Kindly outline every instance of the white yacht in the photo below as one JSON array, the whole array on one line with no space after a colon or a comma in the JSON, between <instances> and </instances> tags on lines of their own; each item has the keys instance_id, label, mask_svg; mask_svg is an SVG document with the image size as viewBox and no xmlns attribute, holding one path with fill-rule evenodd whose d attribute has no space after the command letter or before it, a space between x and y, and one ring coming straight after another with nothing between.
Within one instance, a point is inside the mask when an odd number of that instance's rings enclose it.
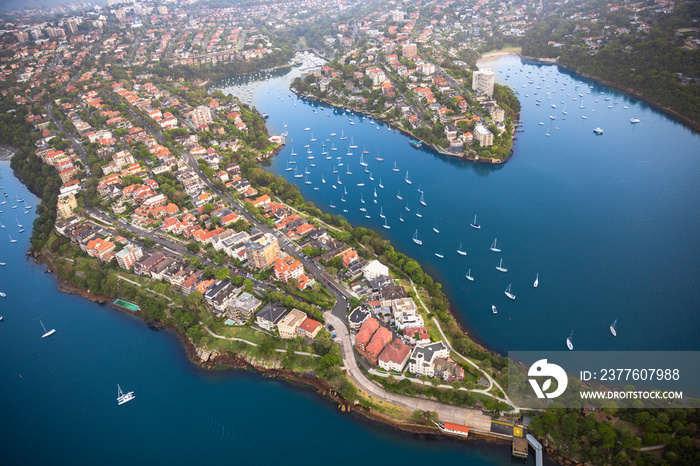
<instances>
[{"instance_id":1,"label":"white yacht","mask_svg":"<svg viewBox=\"0 0 700 466\"><path fill-rule=\"evenodd\" d=\"M477 217L476 214L473 221L470 225L471 227L476 229L480 229L481 227L477 222Z\"/></svg>"},{"instance_id":2,"label":"white yacht","mask_svg":"<svg viewBox=\"0 0 700 466\"><path fill-rule=\"evenodd\" d=\"M567 347L569 350L573 350L574 348L572 340L573 338L573 329L570 334L568 338L567 336L566 343Z\"/></svg>"},{"instance_id":3,"label":"white yacht","mask_svg":"<svg viewBox=\"0 0 700 466\"><path fill-rule=\"evenodd\" d=\"M509 270L506 268L502 267L502 258L501 258L498 266L496 266L496 270L506 273Z\"/></svg>"},{"instance_id":4,"label":"white yacht","mask_svg":"<svg viewBox=\"0 0 700 466\"><path fill-rule=\"evenodd\" d=\"M413 242L417 244L418 245L422 245L422 240L418 239L418 235L417 230L416 230L413 237Z\"/></svg>"},{"instance_id":5,"label":"white yacht","mask_svg":"<svg viewBox=\"0 0 700 466\"><path fill-rule=\"evenodd\" d=\"M509 284L505 291L505 295L512 300L515 300L516 296L512 293L511 289L511 285L513 284Z\"/></svg>"},{"instance_id":6,"label":"white yacht","mask_svg":"<svg viewBox=\"0 0 700 466\"><path fill-rule=\"evenodd\" d=\"M41 338L44 338L50 336L55 333L56 330L54 329L47 331L41 320L40 321L40 322L44 331L44 333Z\"/></svg>"},{"instance_id":7,"label":"white yacht","mask_svg":"<svg viewBox=\"0 0 700 466\"><path fill-rule=\"evenodd\" d=\"M124 393L119 385L118 386L118 395L117 399L118 405L121 405L126 403L134 399L135 397L134 392L132 391L125 393Z\"/></svg>"}]
</instances>

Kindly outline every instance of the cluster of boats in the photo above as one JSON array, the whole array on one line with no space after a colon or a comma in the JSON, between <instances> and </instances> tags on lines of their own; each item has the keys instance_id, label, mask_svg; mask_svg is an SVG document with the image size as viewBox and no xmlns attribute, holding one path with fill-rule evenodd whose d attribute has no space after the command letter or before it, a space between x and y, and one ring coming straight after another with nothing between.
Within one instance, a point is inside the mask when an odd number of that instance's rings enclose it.
<instances>
[{"instance_id":1,"label":"cluster of boats","mask_svg":"<svg viewBox=\"0 0 700 466\"><path fill-rule=\"evenodd\" d=\"M567 107L567 103L576 102L580 110L579 114L580 118L585 120L590 117L584 113L587 107L584 102L586 95L590 95L594 86L590 85L586 86L582 81L566 80L560 83L558 79L554 79L555 85L548 85L543 89L546 79L546 72L541 78L541 82L536 84L532 70L525 72L522 68L511 71L516 75L522 73L526 73L527 84L522 84L522 88L526 88L534 86L533 96L536 97L535 101L535 105L539 107L544 103L543 99L553 101L558 91L562 93L566 92L569 85L573 84L573 92L567 92L565 97L560 97L561 115L558 116L553 113L549 115L550 123L544 136L552 136L551 129L559 130L554 121L561 120L566 120L568 115ZM592 97L594 102L597 105L602 97L603 102L608 110L612 109L620 103L612 100L612 96L607 96L604 92L600 92L599 96L588 97L589 102ZM604 129L597 127L592 130L597 135L604 135ZM636 124L642 121L634 117L630 119L630 124ZM510 78L511 68L504 72L506 81ZM557 110L557 103L551 103L551 109ZM582 87L588 87L584 95ZM594 113L596 108L591 108L589 112ZM622 107L626 110L630 109L627 105ZM544 122L540 120L539 125L544 126ZM529 93L524 96L530 98Z\"/></svg>"}]
</instances>

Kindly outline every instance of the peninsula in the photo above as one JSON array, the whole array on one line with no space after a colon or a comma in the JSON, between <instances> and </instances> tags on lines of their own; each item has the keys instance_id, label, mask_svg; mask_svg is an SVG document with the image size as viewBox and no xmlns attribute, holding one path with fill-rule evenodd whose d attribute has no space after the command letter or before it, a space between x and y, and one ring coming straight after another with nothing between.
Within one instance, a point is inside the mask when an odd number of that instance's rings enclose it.
<instances>
[{"instance_id":1,"label":"peninsula","mask_svg":"<svg viewBox=\"0 0 700 466\"><path fill-rule=\"evenodd\" d=\"M473 70L471 51L422 45L452 24L441 16L466 17L469 12L453 4L428 11L422 3L386 14L381 5L357 3L348 8L343 2L314 6L321 19L291 4L217 8L182 5L173 12L166 5L94 7L88 14L65 10L41 24L37 12L12 12L14 31L3 44L2 140L18 149L11 163L16 175L42 200L32 238L31 254L48 265L63 285L88 297L110 301L123 310L137 312L146 323L178 332L196 362L209 367L221 364L248 366L314 385L344 407L405 429L464 438L471 433L515 442L514 452L523 456L523 416L505 394L507 360L480 347L458 326L440 286L411 259L371 230L351 226L344 218L324 213L303 199L296 186L264 170L258 163L276 152L285 139L268 134L263 117L251 103L196 85L223 75L254 73L260 76L293 60L293 47L309 45L334 51L330 63L294 84L298 93L367 112L452 155L500 163L510 152L518 102L508 88L495 85L492 72ZM586 451L565 450L577 459L603 462L622 455L630 459L645 458L634 442L615 441L624 434L600 420L575 411L554 410L534 414L530 431L543 440L553 431L552 447L559 448L580 432L587 432ZM476 22L484 27L496 20L476 12ZM260 14L282 26L269 28L258 23ZM369 40L382 37L381 48Z\"/></svg>"}]
</instances>

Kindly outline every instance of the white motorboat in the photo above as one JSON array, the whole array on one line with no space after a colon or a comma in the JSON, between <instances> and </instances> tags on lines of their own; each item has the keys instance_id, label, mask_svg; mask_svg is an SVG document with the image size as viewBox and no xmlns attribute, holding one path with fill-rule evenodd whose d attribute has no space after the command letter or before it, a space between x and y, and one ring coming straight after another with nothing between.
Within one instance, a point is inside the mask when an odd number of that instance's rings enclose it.
<instances>
[{"instance_id":1,"label":"white motorboat","mask_svg":"<svg viewBox=\"0 0 700 466\"><path fill-rule=\"evenodd\" d=\"M440 252L435 252L435 256L437 256L439 258L444 258L443 254L439 253Z\"/></svg>"},{"instance_id":2,"label":"white motorboat","mask_svg":"<svg viewBox=\"0 0 700 466\"><path fill-rule=\"evenodd\" d=\"M497 312L497 309L495 305L492 305L491 308L493 313L496 314L497 314L498 310Z\"/></svg>"}]
</instances>

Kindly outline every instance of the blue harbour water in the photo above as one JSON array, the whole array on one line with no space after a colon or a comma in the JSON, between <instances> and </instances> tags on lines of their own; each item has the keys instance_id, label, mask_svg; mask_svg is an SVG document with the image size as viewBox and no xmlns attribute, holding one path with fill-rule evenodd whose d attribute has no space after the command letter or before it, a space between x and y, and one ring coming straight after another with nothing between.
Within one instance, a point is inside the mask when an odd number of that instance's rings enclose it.
<instances>
[{"instance_id":1,"label":"blue harbour water","mask_svg":"<svg viewBox=\"0 0 700 466\"><path fill-rule=\"evenodd\" d=\"M406 136L361 116L297 98L287 90L297 71L259 82L247 78L218 84L270 115L268 125L273 133L289 132L287 147L271 161L271 170L300 186L301 193L324 211L343 215L353 224L372 228L391 240L397 249L417 259L444 287L458 316L476 339L501 353L513 350L563 350L571 330L576 350L700 350L697 332L700 327L695 287L700 270L700 246L696 240L700 225L700 136L638 99L568 74L551 65L522 64L518 57L506 57L483 65L497 72L497 80L517 90L522 106L523 132L518 133L513 158L503 166L486 166L439 155L429 149L413 149ZM285 168L294 159L300 174L309 171L310 186ZM329 161L322 154L322 141L337 148ZM363 148L374 180L358 164ZM607 329L616 318L618 337L614 338ZM503 293L510 283L516 298L513 302ZM420 247L411 240L416 229L423 243ZM488 250L496 237L501 254ZM481 230L469 227L476 213ZM495 269L502 257L507 274ZM380 207L391 229L383 229ZM351 138L358 147L346 156ZM421 186L427 206L419 205ZM315 159L306 159L306 143ZM461 242L467 255L456 254ZM464 278L470 267L473 283ZM604 135L593 134L596 127L604 129ZM539 272L539 288L532 286ZM349 163L352 176L343 173ZM491 305L497 306L498 314L491 313ZM412 184L404 182L407 170ZM344 187L346 202L340 202ZM401 171L392 171L395 162Z\"/></svg>"},{"instance_id":2,"label":"blue harbour water","mask_svg":"<svg viewBox=\"0 0 700 466\"><path fill-rule=\"evenodd\" d=\"M331 401L320 398L314 391L244 371L204 371L191 364L180 342L171 333L151 330L138 319L84 299L56 291L56 279L24 256L29 244L29 230L18 234L17 220L27 229L34 219L37 200L11 173L8 162L0 162L0 182L7 204L0 206L0 220L6 229L0 229L0 263L0 290L8 295L0 300L0 382L0 439L0 465L83 464L118 465L131 464L206 464L213 462L259 465L278 464L367 464L368 454L377 464L396 460L407 463L435 461L466 464L502 465L511 463L509 446L478 441L423 440L340 412ZM116 402L117 384L126 390L135 390L136 399L119 407ZM34 207L25 216L23 208L13 209L15 195ZM43 340L41 323L57 332ZM8 232L17 243L9 243Z\"/></svg>"},{"instance_id":3,"label":"blue harbour water","mask_svg":"<svg viewBox=\"0 0 700 466\"><path fill-rule=\"evenodd\" d=\"M285 172L292 144L271 161L271 169L298 183L303 194L327 212L343 213L353 223L375 228L399 249L416 258L443 285L459 316L478 340L497 350L560 349L573 328L576 349L698 349L698 320L692 286L699 272L698 227L700 137L643 103L602 87L581 88L586 110L567 102L568 119L562 121L559 101L574 96L572 77L549 66L521 65L518 59L506 58L489 64L503 81L520 91L525 132L519 134L513 159L500 168L475 165L410 147L406 137L377 124L297 99L287 89L293 75L283 73L257 84L238 81L237 93L250 88L253 105L270 115L270 131L279 133L287 123L300 171L309 166L311 186ZM170 333L153 331L133 317L56 290L55 277L25 258L30 232L18 233L17 220L28 229L36 213L11 208L17 195L35 207L39 201L11 175L8 162L0 162L0 183L9 201L0 207L0 263L0 290L8 294L0 302L0 412L1 464L89 463L96 464L199 464L213 460L259 464L366 463L371 451L372 462L459 462L463 464L510 464L510 447L479 442L423 441L342 413L311 391L242 371L203 371L190 364L179 341ZM349 162L353 175L339 174L343 184L331 189L333 162L320 156L322 139L335 144L344 163ZM121 407L116 404L116 384L136 392L136 399ZM424 189L426 205L417 218L418 184ZM358 162L364 147L374 185ZM517 300L509 301L502 292L511 281ZM618 318L618 338L613 340L606 328ZM43 340L40 321L57 333ZM488 249L496 236L503 252L497 255ZM410 240L416 228L424 244L419 247ZM503 274L494 269L501 257L509 271ZM352 156L346 156L351 136L358 147ZM619 103L609 110L601 91ZM392 229L382 229L381 206ZM482 230L468 227L476 213ZM470 283L463 277L469 267L476 281ZM372 194L381 177L384 189L377 187L377 205ZM606 131L601 137L591 132L597 125ZM539 271L540 287L533 290L532 282ZM307 142L316 158L305 158ZM456 254L460 241L469 255ZM345 204L340 201L343 186L348 188ZM360 211L362 194L369 219ZM535 90L542 96L542 106L536 106ZM499 314L491 314L490 304L498 305ZM629 123L631 116L642 120L637 126ZM533 84L528 84L527 71L533 71ZM407 169L412 185L403 181ZM400 172L390 170L396 160ZM395 198L399 188L405 201ZM309 142L311 130L318 142ZM340 142L341 130L349 139ZM8 232L18 243L9 243Z\"/></svg>"}]
</instances>

